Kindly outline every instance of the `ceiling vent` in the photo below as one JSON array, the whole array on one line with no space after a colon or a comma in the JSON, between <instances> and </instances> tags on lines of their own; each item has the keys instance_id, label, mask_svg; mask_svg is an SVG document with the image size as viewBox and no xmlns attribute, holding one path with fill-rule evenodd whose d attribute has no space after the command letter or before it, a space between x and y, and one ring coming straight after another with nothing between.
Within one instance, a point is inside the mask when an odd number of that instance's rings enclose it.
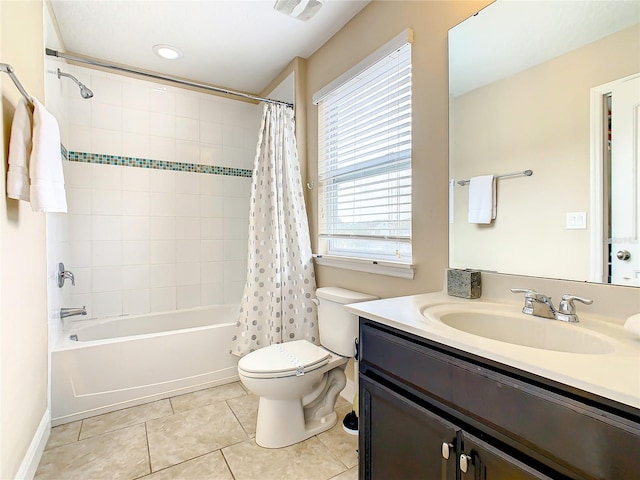
<instances>
[{"instance_id":1,"label":"ceiling vent","mask_svg":"<svg viewBox=\"0 0 640 480\"><path fill-rule=\"evenodd\" d=\"M275 10L286 15L299 20L306 21L310 19L319 11L323 4L324 0L276 0L274 7Z\"/></svg>"}]
</instances>

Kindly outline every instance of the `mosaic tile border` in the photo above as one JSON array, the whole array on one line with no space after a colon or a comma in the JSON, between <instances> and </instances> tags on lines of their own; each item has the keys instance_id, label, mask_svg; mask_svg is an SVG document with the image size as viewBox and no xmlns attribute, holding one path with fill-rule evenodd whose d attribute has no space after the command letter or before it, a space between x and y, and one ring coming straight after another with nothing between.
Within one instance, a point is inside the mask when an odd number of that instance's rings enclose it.
<instances>
[{"instance_id":1,"label":"mosaic tile border","mask_svg":"<svg viewBox=\"0 0 640 480\"><path fill-rule=\"evenodd\" d=\"M247 169L205 165L180 162L161 161L152 159L92 153L83 152L67 151L62 145L61 147L63 156L70 161L85 163L105 164L109 165L156 169L185 172L211 174L241 177L252 177L252 171Z\"/></svg>"}]
</instances>

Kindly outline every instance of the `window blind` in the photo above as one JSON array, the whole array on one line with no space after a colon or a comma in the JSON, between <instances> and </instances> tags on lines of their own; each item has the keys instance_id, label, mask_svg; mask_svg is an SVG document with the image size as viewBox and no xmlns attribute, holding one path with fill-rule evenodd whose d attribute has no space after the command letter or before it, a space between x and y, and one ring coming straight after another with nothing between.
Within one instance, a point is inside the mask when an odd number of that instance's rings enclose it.
<instances>
[{"instance_id":1,"label":"window blind","mask_svg":"<svg viewBox=\"0 0 640 480\"><path fill-rule=\"evenodd\" d=\"M331 91L319 103L319 167L320 237L328 240L327 253L411 261L411 45L406 43Z\"/></svg>"}]
</instances>

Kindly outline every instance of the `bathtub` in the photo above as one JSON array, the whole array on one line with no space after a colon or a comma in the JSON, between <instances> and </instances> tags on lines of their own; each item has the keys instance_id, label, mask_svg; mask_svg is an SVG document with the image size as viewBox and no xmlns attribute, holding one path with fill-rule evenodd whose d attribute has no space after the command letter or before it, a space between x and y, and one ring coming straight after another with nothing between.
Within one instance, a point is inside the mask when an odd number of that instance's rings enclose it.
<instances>
[{"instance_id":1,"label":"bathtub","mask_svg":"<svg viewBox=\"0 0 640 480\"><path fill-rule=\"evenodd\" d=\"M237 358L229 353L237 312L237 305L222 305L178 311L72 322L55 345L51 355L51 405L53 426L108 412L238 380L237 369Z\"/></svg>"}]
</instances>

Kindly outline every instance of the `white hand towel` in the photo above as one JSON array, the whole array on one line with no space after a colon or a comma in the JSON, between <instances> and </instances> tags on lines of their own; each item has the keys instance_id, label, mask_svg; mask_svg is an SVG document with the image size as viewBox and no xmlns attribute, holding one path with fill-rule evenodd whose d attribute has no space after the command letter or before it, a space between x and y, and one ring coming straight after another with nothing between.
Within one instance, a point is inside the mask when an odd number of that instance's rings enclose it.
<instances>
[{"instance_id":1,"label":"white hand towel","mask_svg":"<svg viewBox=\"0 0 640 480\"><path fill-rule=\"evenodd\" d=\"M11 128L11 132L9 148L7 182L7 197L18 200L29 201L30 197L29 192L29 159L32 148L32 128L31 111L25 99L21 98L16 108Z\"/></svg>"},{"instance_id":2,"label":"white hand towel","mask_svg":"<svg viewBox=\"0 0 640 480\"><path fill-rule=\"evenodd\" d=\"M55 118L38 100L34 98L33 145L29 167L31 182L30 194L32 210L46 212L67 212L67 207L64 183L59 127Z\"/></svg>"},{"instance_id":3,"label":"white hand towel","mask_svg":"<svg viewBox=\"0 0 640 480\"><path fill-rule=\"evenodd\" d=\"M640 337L640 313L628 317L624 325L624 328L639 337Z\"/></svg>"},{"instance_id":4,"label":"white hand towel","mask_svg":"<svg viewBox=\"0 0 640 480\"><path fill-rule=\"evenodd\" d=\"M469 191L469 201L468 222L478 224L490 224L492 220L496 218L496 198L495 179L493 175L484 175L470 178Z\"/></svg>"}]
</instances>

